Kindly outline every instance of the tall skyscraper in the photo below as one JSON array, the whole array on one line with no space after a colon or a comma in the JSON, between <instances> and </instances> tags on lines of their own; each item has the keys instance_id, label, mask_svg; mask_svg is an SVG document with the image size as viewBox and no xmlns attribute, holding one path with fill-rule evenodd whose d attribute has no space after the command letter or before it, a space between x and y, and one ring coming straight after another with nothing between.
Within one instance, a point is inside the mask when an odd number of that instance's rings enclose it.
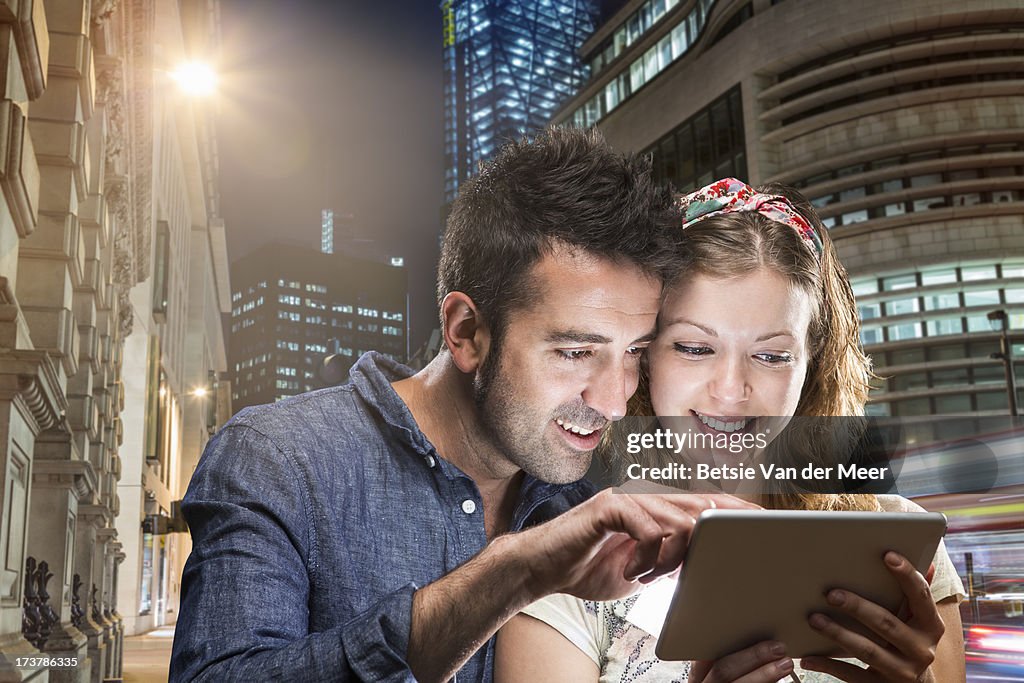
<instances>
[{"instance_id":1,"label":"tall skyscraper","mask_svg":"<svg viewBox=\"0 0 1024 683\"><path fill-rule=\"evenodd\" d=\"M444 25L445 115L445 200L450 203L456 196L459 185L474 174L480 161L488 159L504 141L545 126L558 106L579 88L586 74L586 68L579 59L578 52L599 21L602 2L595 0L444 0L441 5Z\"/></svg>"}]
</instances>

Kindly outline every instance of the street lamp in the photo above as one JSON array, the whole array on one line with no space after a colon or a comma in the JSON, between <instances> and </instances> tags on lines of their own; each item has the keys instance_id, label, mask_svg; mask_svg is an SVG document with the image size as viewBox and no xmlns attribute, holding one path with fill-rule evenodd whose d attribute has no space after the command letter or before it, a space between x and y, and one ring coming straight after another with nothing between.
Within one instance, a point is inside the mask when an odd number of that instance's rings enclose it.
<instances>
[{"instance_id":1,"label":"street lamp","mask_svg":"<svg viewBox=\"0 0 1024 683\"><path fill-rule=\"evenodd\" d=\"M999 322L1001 326L1000 351L989 356L1003 361L1006 380L1010 414L1014 417L1018 415L1015 377L1013 364L1012 349L1008 335L1008 316L1005 310L1000 309L987 313L988 319L995 329L995 323Z\"/></svg>"},{"instance_id":2,"label":"street lamp","mask_svg":"<svg viewBox=\"0 0 1024 683\"><path fill-rule=\"evenodd\" d=\"M210 369L207 374L207 381L205 385L200 385L193 388L189 393L194 397L202 401L205 412L205 420L208 433L212 435L216 429L217 425L217 412L218 404L217 395L219 387L219 383L217 373Z\"/></svg>"},{"instance_id":3,"label":"street lamp","mask_svg":"<svg viewBox=\"0 0 1024 683\"><path fill-rule=\"evenodd\" d=\"M215 91L217 84L217 78L216 74L210 65L202 62L192 61L180 65L168 73L171 78L186 94L200 97L210 95Z\"/></svg>"}]
</instances>

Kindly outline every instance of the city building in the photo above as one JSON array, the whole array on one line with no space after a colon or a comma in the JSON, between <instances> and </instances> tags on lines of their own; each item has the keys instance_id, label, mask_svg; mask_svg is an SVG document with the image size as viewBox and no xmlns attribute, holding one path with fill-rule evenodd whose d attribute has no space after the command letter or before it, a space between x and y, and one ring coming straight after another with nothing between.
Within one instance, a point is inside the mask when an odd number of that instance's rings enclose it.
<instances>
[{"instance_id":1,"label":"city building","mask_svg":"<svg viewBox=\"0 0 1024 683\"><path fill-rule=\"evenodd\" d=\"M324 209L321 213L321 251L326 254L332 254L334 251L334 211L330 209Z\"/></svg>"},{"instance_id":2,"label":"city building","mask_svg":"<svg viewBox=\"0 0 1024 683\"><path fill-rule=\"evenodd\" d=\"M233 409L270 402L335 383L346 377L348 368L366 351L376 350L403 362L409 357L408 338L407 269L398 261L368 260L337 251L329 253L287 244L272 244L261 247L231 264L230 364ZM334 359L327 367L325 360Z\"/></svg>"},{"instance_id":3,"label":"city building","mask_svg":"<svg viewBox=\"0 0 1024 683\"><path fill-rule=\"evenodd\" d=\"M115 525L127 559L121 564L117 600L126 635L136 635L175 621L180 597L180 575L192 545L178 507L210 434L231 415L229 385L219 377L227 370L226 346L221 319L230 309L230 287L224 222L219 216L217 142L214 136L213 104L210 98L191 97L165 78L156 82L147 111L151 133L150 167L136 177L150 186L151 272L130 290L128 303L134 324L123 351L124 390L122 464L117 490L121 509ZM217 51L217 5L206 0L163 2L153 5L154 47L169 64L187 63L199 56L214 57Z\"/></svg>"},{"instance_id":4,"label":"city building","mask_svg":"<svg viewBox=\"0 0 1024 683\"><path fill-rule=\"evenodd\" d=\"M445 0L441 4L443 19L445 137L445 200L448 204L455 198L460 184L476 173L479 163L490 158L503 142L544 127L558 106L581 86L586 69L579 59L578 51L599 21L602 3L596 0Z\"/></svg>"},{"instance_id":5,"label":"city building","mask_svg":"<svg viewBox=\"0 0 1024 683\"><path fill-rule=\"evenodd\" d=\"M338 213L333 209L322 209L321 214L321 251L326 254L333 254L335 250L344 251L351 254L353 250L361 246L373 244L372 240L358 236L356 232L356 219L353 213ZM379 255L375 254L369 258L375 258Z\"/></svg>"},{"instance_id":6,"label":"city building","mask_svg":"<svg viewBox=\"0 0 1024 683\"><path fill-rule=\"evenodd\" d=\"M949 1L713 0L632 0L593 33L579 53L589 67L590 78L554 116L554 123L599 127L614 147L653 155L656 176L686 191L731 174L754 184L780 182L796 186L813 201L830 230L851 276L863 322L862 340L879 376L869 409L874 414L904 417L955 413L1006 414L1009 401L1003 362L999 359L1000 333L987 314L1005 310L1018 374L1024 369L1024 7L1012 0L976 4Z\"/></svg>"},{"instance_id":7,"label":"city building","mask_svg":"<svg viewBox=\"0 0 1024 683\"><path fill-rule=\"evenodd\" d=\"M216 171L209 128L179 96L167 75L173 61L211 34L216 0L27 1L4 7L0 36L4 46L0 104L3 147L0 176L0 557L0 681L120 681L123 637L138 612L145 515L160 508L168 512L202 438L185 398L193 378L225 366L218 311L229 305L222 232L211 197ZM43 656L76 662L71 667L18 666L17 659ZM154 410L144 396L179 402L175 415ZM139 433L164 440L164 450L143 450ZM163 367L167 385L157 385L149 367ZM156 423L170 422L170 433Z\"/></svg>"}]
</instances>

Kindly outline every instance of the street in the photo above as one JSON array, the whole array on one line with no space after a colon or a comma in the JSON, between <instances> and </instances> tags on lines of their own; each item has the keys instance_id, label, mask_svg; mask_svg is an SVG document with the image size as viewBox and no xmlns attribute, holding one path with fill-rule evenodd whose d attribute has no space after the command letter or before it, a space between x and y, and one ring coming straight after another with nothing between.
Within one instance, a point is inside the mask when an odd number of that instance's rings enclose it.
<instances>
[{"instance_id":1,"label":"street","mask_svg":"<svg viewBox=\"0 0 1024 683\"><path fill-rule=\"evenodd\" d=\"M165 683L168 679L168 671L171 649L174 633L174 625L169 625L140 636L127 637L124 641L123 676L124 683Z\"/></svg>"}]
</instances>

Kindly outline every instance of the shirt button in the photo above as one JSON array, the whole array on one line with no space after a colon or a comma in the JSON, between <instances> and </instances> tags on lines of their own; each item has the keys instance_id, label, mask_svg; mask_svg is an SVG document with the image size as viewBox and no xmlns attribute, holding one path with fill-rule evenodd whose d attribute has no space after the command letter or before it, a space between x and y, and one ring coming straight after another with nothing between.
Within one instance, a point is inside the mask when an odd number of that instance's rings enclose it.
<instances>
[{"instance_id":1,"label":"shirt button","mask_svg":"<svg viewBox=\"0 0 1024 683\"><path fill-rule=\"evenodd\" d=\"M429 468L432 468L436 465L435 460L433 456L428 454L425 458L426 463Z\"/></svg>"},{"instance_id":2,"label":"shirt button","mask_svg":"<svg viewBox=\"0 0 1024 683\"><path fill-rule=\"evenodd\" d=\"M476 504L472 499L468 499L462 502L462 510L467 514L473 514L476 509Z\"/></svg>"}]
</instances>

